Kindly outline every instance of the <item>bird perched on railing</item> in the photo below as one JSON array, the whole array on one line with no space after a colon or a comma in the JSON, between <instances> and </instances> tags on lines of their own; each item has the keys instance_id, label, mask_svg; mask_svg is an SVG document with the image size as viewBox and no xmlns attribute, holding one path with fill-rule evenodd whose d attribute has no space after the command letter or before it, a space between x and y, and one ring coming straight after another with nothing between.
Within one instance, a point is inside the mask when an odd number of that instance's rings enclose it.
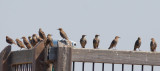
<instances>
[{"instance_id":1,"label":"bird perched on railing","mask_svg":"<svg viewBox=\"0 0 160 71\"><path fill-rule=\"evenodd\" d=\"M15 41L9 37L7 35L6 37L6 42L10 44L15 44L16 45Z\"/></svg>"},{"instance_id":2,"label":"bird perched on railing","mask_svg":"<svg viewBox=\"0 0 160 71\"><path fill-rule=\"evenodd\" d=\"M157 44L154 38L151 38L150 48L152 52L156 51Z\"/></svg>"},{"instance_id":3,"label":"bird perched on railing","mask_svg":"<svg viewBox=\"0 0 160 71\"><path fill-rule=\"evenodd\" d=\"M46 46L50 45L51 47L55 46L53 44L53 40L51 36L53 35L49 34L47 36Z\"/></svg>"},{"instance_id":4,"label":"bird perched on railing","mask_svg":"<svg viewBox=\"0 0 160 71\"><path fill-rule=\"evenodd\" d=\"M23 36L23 38L22 36L23 42L28 49L32 48L31 44L29 42L26 37Z\"/></svg>"},{"instance_id":5,"label":"bird perched on railing","mask_svg":"<svg viewBox=\"0 0 160 71\"><path fill-rule=\"evenodd\" d=\"M139 51L140 51L141 42L141 38L139 36L135 43L134 48L134 50L135 52L138 47Z\"/></svg>"},{"instance_id":6,"label":"bird perched on railing","mask_svg":"<svg viewBox=\"0 0 160 71\"><path fill-rule=\"evenodd\" d=\"M82 35L82 38L80 39L80 43L83 49L84 47L85 49L86 42L87 44L87 41L85 37L87 35Z\"/></svg>"},{"instance_id":7,"label":"bird perched on railing","mask_svg":"<svg viewBox=\"0 0 160 71\"><path fill-rule=\"evenodd\" d=\"M57 29L60 31L60 34L62 38L68 40L67 34L64 32L62 28Z\"/></svg>"},{"instance_id":8,"label":"bird perched on railing","mask_svg":"<svg viewBox=\"0 0 160 71\"><path fill-rule=\"evenodd\" d=\"M25 48L24 44L22 43L23 42L18 39L16 39L17 46L18 45L21 49L20 50L23 48Z\"/></svg>"},{"instance_id":9,"label":"bird perched on railing","mask_svg":"<svg viewBox=\"0 0 160 71\"><path fill-rule=\"evenodd\" d=\"M38 43L38 41L35 33L34 35L33 33L32 37L33 47Z\"/></svg>"},{"instance_id":10,"label":"bird perched on railing","mask_svg":"<svg viewBox=\"0 0 160 71\"><path fill-rule=\"evenodd\" d=\"M29 43L33 46L34 45L32 39L32 37L30 36L28 36Z\"/></svg>"},{"instance_id":11,"label":"bird perched on railing","mask_svg":"<svg viewBox=\"0 0 160 71\"><path fill-rule=\"evenodd\" d=\"M39 31L39 35L42 39L46 41L47 39L46 35L45 34L40 27Z\"/></svg>"},{"instance_id":12,"label":"bird perched on railing","mask_svg":"<svg viewBox=\"0 0 160 71\"><path fill-rule=\"evenodd\" d=\"M100 35L95 35L95 38L93 40L93 45L94 49L97 49L99 45L100 40L99 40L98 36Z\"/></svg>"},{"instance_id":13,"label":"bird perched on railing","mask_svg":"<svg viewBox=\"0 0 160 71\"><path fill-rule=\"evenodd\" d=\"M114 47L116 47L117 43L118 43L118 39L121 37L117 36L115 38L111 43L109 48L107 49L110 49Z\"/></svg>"},{"instance_id":14,"label":"bird perched on railing","mask_svg":"<svg viewBox=\"0 0 160 71\"><path fill-rule=\"evenodd\" d=\"M38 42L42 41L43 39L37 35L36 35Z\"/></svg>"}]
</instances>

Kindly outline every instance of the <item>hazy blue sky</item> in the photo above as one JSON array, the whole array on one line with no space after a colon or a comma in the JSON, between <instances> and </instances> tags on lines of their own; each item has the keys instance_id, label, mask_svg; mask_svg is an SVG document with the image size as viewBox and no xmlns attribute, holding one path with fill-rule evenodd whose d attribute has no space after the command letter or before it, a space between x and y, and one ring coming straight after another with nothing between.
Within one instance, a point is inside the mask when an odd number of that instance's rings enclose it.
<instances>
[{"instance_id":1,"label":"hazy blue sky","mask_svg":"<svg viewBox=\"0 0 160 71\"><path fill-rule=\"evenodd\" d=\"M50 33L53 34L53 39L61 39L59 32L57 29L61 26L67 34L70 39L76 41L77 43L77 48L80 48L79 42L79 38L80 40L82 34L86 34L87 36L86 38L88 41L86 48L91 48L93 47L92 42L95 35L95 34L99 34L100 36L100 44L99 48L102 49L107 49L114 38L117 35L121 37L117 46L118 51L119 50L133 50L133 48L134 44L137 39L137 37L141 37L142 39L142 43L141 50L144 51L149 51L150 49L150 40L153 36L157 42L158 45L157 50L159 53L160 49L159 47L160 43L160 0L0 0L0 38L0 42L1 46L0 51L6 46L8 45L5 40L6 35L7 35L14 39L19 38L23 37L21 36L26 36L26 37L35 33L38 33L38 29L41 28L46 32L46 34ZM18 46L13 45L12 50L19 50ZM92 68L91 67L87 67L88 71ZM146 71L151 71L147 69ZM99 71L98 69L95 71ZM78 71L81 69L77 70Z\"/></svg>"}]
</instances>

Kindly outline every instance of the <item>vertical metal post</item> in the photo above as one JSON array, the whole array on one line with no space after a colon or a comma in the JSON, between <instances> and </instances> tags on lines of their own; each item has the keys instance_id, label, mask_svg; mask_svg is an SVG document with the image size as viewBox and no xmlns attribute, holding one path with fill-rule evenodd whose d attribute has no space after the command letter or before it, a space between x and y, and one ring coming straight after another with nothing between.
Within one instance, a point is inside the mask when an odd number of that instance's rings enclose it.
<instances>
[{"instance_id":1,"label":"vertical metal post","mask_svg":"<svg viewBox=\"0 0 160 71\"><path fill-rule=\"evenodd\" d=\"M102 63L102 71L104 71L104 63Z\"/></svg>"},{"instance_id":2,"label":"vertical metal post","mask_svg":"<svg viewBox=\"0 0 160 71\"><path fill-rule=\"evenodd\" d=\"M134 65L132 63L132 71L134 71Z\"/></svg>"},{"instance_id":3,"label":"vertical metal post","mask_svg":"<svg viewBox=\"0 0 160 71\"><path fill-rule=\"evenodd\" d=\"M124 71L124 64L122 64L122 71Z\"/></svg>"},{"instance_id":4,"label":"vertical metal post","mask_svg":"<svg viewBox=\"0 0 160 71\"><path fill-rule=\"evenodd\" d=\"M82 71L84 71L84 61L82 64Z\"/></svg>"},{"instance_id":5,"label":"vertical metal post","mask_svg":"<svg viewBox=\"0 0 160 71\"><path fill-rule=\"evenodd\" d=\"M152 65L151 71L153 71L154 70L154 66Z\"/></svg>"},{"instance_id":6,"label":"vertical metal post","mask_svg":"<svg viewBox=\"0 0 160 71\"><path fill-rule=\"evenodd\" d=\"M114 71L114 64L112 64L112 71Z\"/></svg>"},{"instance_id":7,"label":"vertical metal post","mask_svg":"<svg viewBox=\"0 0 160 71\"><path fill-rule=\"evenodd\" d=\"M94 65L95 63L93 61L92 71L94 71Z\"/></svg>"},{"instance_id":8,"label":"vertical metal post","mask_svg":"<svg viewBox=\"0 0 160 71\"><path fill-rule=\"evenodd\" d=\"M144 70L144 65L142 65L142 71Z\"/></svg>"},{"instance_id":9,"label":"vertical metal post","mask_svg":"<svg viewBox=\"0 0 160 71\"><path fill-rule=\"evenodd\" d=\"M73 71L75 70L75 62L73 62Z\"/></svg>"}]
</instances>

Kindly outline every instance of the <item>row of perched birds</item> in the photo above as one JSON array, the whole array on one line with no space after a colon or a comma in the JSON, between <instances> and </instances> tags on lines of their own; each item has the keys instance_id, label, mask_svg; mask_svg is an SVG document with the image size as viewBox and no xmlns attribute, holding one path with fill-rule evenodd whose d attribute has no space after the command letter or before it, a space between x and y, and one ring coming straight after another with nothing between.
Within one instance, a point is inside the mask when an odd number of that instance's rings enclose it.
<instances>
[{"instance_id":1,"label":"row of perched birds","mask_svg":"<svg viewBox=\"0 0 160 71\"><path fill-rule=\"evenodd\" d=\"M150 49L153 53L156 49L157 45L157 43L156 43L154 38L151 38L150 47ZM95 38L93 40L93 45L94 49L97 49L99 45L100 40L98 38L99 35L95 35ZM108 49L112 49L115 48L118 42L118 39L121 37L117 36L115 38L111 43ZM134 51L136 51L138 48L140 52L140 49L139 49L141 45L141 39L139 36L135 43L134 47ZM85 37L87 35L82 35L82 38L80 39L80 43L83 49L84 47L85 49L85 45L87 44L87 41Z\"/></svg>"},{"instance_id":2,"label":"row of perched birds","mask_svg":"<svg viewBox=\"0 0 160 71\"><path fill-rule=\"evenodd\" d=\"M31 36L28 37L28 39L24 36L20 39L23 39L23 44L22 42L22 41L21 41L17 38L15 41L8 36L6 36L6 42L10 44L14 44L19 46L21 49L27 47L29 49L34 48L32 47L36 46L36 44L43 40L45 41L45 46L51 45L49 46L53 47L54 45L53 44L53 40L51 36L53 35L49 34L48 34L46 38L46 36L44 32L43 32L41 28L39 30L39 35L35 34L33 34L31 38ZM62 28L57 29L61 32L60 33L61 37L66 39L67 41L68 39L68 38L66 34L63 30ZM16 44L15 42L16 40Z\"/></svg>"},{"instance_id":3,"label":"row of perched birds","mask_svg":"<svg viewBox=\"0 0 160 71\"><path fill-rule=\"evenodd\" d=\"M23 39L23 43L18 39L16 39L16 42L18 43L13 42L15 41L10 38L11 37L6 36L6 42L10 44L15 44L19 46L21 48L25 48L25 46L29 49L33 47L39 42L43 40L47 43L45 43L46 46L51 45L49 46L53 47L53 39L50 37L53 35L49 34L48 33L47 38L46 36L44 32L43 32L41 28L39 30L39 37L37 34L33 34L31 38L31 36L28 37L28 41L27 38L23 36L22 39ZM98 38L99 35L95 35L95 38L93 40L93 48L96 49L98 48L100 40ZM157 45L154 38L151 38L150 48L153 53L156 49ZM141 42L141 38L139 36L135 43L134 47L134 51L136 51L136 49L140 49L138 50L140 51ZM117 43L118 43L118 39L121 37L117 36L115 38L111 43L108 49L114 49L112 48L116 47ZM85 37L87 35L82 35L82 38L80 39L80 43L83 49L84 47L85 49L85 45L87 44L87 41ZM57 29L60 31L60 36L64 39L69 40L69 38L68 38L66 33L64 32L62 28Z\"/></svg>"}]
</instances>

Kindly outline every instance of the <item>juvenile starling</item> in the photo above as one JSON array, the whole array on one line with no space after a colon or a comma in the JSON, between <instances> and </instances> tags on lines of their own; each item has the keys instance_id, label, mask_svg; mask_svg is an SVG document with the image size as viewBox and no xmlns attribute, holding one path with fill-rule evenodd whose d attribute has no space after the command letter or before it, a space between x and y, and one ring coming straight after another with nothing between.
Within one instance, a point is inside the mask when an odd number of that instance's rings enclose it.
<instances>
[{"instance_id":1,"label":"juvenile starling","mask_svg":"<svg viewBox=\"0 0 160 71\"><path fill-rule=\"evenodd\" d=\"M67 34L64 32L62 28L57 29L60 31L60 34L62 38L68 40Z\"/></svg>"},{"instance_id":2,"label":"juvenile starling","mask_svg":"<svg viewBox=\"0 0 160 71\"><path fill-rule=\"evenodd\" d=\"M141 38L139 36L135 43L134 48L134 50L135 52L138 47L139 51L141 50L139 49L141 45Z\"/></svg>"},{"instance_id":3,"label":"juvenile starling","mask_svg":"<svg viewBox=\"0 0 160 71\"><path fill-rule=\"evenodd\" d=\"M83 49L84 47L85 49L86 42L87 44L87 41L85 37L87 35L82 35L82 38L80 39L80 43Z\"/></svg>"},{"instance_id":4,"label":"juvenile starling","mask_svg":"<svg viewBox=\"0 0 160 71\"><path fill-rule=\"evenodd\" d=\"M6 37L6 42L10 44L15 44L16 45L15 41L9 37L7 35Z\"/></svg>"},{"instance_id":5,"label":"juvenile starling","mask_svg":"<svg viewBox=\"0 0 160 71\"><path fill-rule=\"evenodd\" d=\"M156 51L157 44L154 38L151 38L151 40L150 47L152 52Z\"/></svg>"},{"instance_id":6,"label":"juvenile starling","mask_svg":"<svg viewBox=\"0 0 160 71\"><path fill-rule=\"evenodd\" d=\"M31 44L29 42L26 37L22 37L23 41L23 42L28 49L32 48Z\"/></svg>"},{"instance_id":7,"label":"juvenile starling","mask_svg":"<svg viewBox=\"0 0 160 71\"><path fill-rule=\"evenodd\" d=\"M30 37L29 35L28 39L31 45L33 46L34 45L32 39L31 35Z\"/></svg>"},{"instance_id":8,"label":"juvenile starling","mask_svg":"<svg viewBox=\"0 0 160 71\"><path fill-rule=\"evenodd\" d=\"M32 40L33 46L34 47L38 42L36 35L37 34L33 34L32 36Z\"/></svg>"},{"instance_id":9,"label":"juvenile starling","mask_svg":"<svg viewBox=\"0 0 160 71\"><path fill-rule=\"evenodd\" d=\"M46 46L51 45L49 46L53 47L53 40L51 36L53 35L49 34L47 36Z\"/></svg>"},{"instance_id":10,"label":"juvenile starling","mask_svg":"<svg viewBox=\"0 0 160 71\"><path fill-rule=\"evenodd\" d=\"M18 46L22 49L23 48L25 48L24 44L22 43L23 42L18 39L16 39L16 42Z\"/></svg>"},{"instance_id":11,"label":"juvenile starling","mask_svg":"<svg viewBox=\"0 0 160 71\"><path fill-rule=\"evenodd\" d=\"M115 38L111 43L109 48L107 49L110 49L114 47L116 47L117 43L118 43L118 39L121 37L117 36Z\"/></svg>"},{"instance_id":12,"label":"juvenile starling","mask_svg":"<svg viewBox=\"0 0 160 71\"><path fill-rule=\"evenodd\" d=\"M97 49L99 45L100 40L98 38L99 35L95 35L95 38L93 40L93 45L94 49Z\"/></svg>"},{"instance_id":13,"label":"juvenile starling","mask_svg":"<svg viewBox=\"0 0 160 71\"><path fill-rule=\"evenodd\" d=\"M39 35L43 40L47 40L47 38L45 34L40 27L39 31Z\"/></svg>"}]
</instances>

